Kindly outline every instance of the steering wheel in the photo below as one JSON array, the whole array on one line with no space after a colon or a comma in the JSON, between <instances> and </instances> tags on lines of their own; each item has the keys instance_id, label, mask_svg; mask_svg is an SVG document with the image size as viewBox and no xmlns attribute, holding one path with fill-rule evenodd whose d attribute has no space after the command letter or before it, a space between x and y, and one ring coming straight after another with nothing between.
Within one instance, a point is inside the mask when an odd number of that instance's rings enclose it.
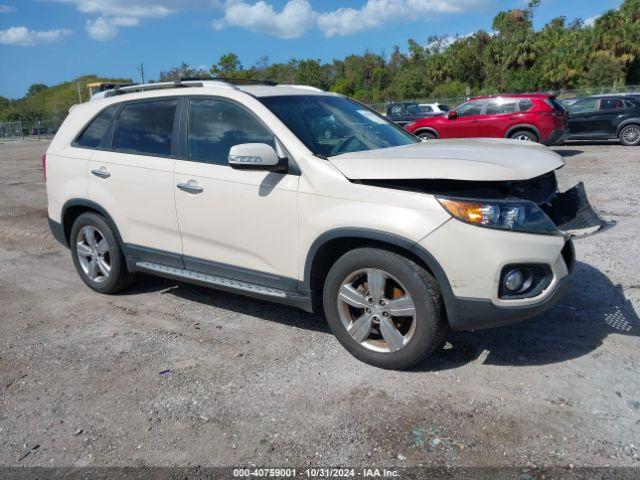
<instances>
[{"instance_id":1,"label":"steering wheel","mask_svg":"<svg viewBox=\"0 0 640 480\"><path fill-rule=\"evenodd\" d=\"M334 146L331 152L331 155L336 155L343 152L344 150L348 151L346 147L348 147L351 143L355 141L360 142L360 140L354 136L353 135L346 138L342 141Z\"/></svg>"}]
</instances>

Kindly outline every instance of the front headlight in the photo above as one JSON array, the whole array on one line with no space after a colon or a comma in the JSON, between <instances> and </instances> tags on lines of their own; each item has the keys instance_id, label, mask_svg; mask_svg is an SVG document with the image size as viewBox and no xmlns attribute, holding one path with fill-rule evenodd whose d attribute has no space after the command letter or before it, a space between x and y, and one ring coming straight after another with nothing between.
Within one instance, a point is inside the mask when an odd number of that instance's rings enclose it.
<instances>
[{"instance_id":1,"label":"front headlight","mask_svg":"<svg viewBox=\"0 0 640 480\"><path fill-rule=\"evenodd\" d=\"M549 218L535 203L525 200L475 200L436 196L441 205L455 218L469 224L490 228L540 234L560 234L556 226Z\"/></svg>"}]
</instances>

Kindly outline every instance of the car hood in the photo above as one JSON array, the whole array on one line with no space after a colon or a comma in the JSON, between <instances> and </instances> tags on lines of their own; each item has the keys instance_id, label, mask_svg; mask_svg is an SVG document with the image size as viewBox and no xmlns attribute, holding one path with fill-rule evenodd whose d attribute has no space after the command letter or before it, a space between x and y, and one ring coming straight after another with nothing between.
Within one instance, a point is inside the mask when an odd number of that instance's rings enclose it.
<instances>
[{"instance_id":1,"label":"car hood","mask_svg":"<svg viewBox=\"0 0 640 480\"><path fill-rule=\"evenodd\" d=\"M354 180L434 179L466 180L473 181L503 181L531 179L562 167L565 163L560 156L544 146L534 143L515 140L486 139L435 140L409 145L358 152L346 153L330 157L329 161L335 166L348 178Z\"/></svg>"}]
</instances>

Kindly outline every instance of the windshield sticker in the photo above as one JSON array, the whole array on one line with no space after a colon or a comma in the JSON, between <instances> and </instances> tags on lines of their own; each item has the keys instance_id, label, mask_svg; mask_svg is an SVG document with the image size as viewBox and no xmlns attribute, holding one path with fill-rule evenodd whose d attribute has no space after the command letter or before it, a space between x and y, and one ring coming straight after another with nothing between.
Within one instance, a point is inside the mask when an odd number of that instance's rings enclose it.
<instances>
[{"instance_id":1,"label":"windshield sticker","mask_svg":"<svg viewBox=\"0 0 640 480\"><path fill-rule=\"evenodd\" d=\"M385 120L377 116L373 113L367 110L357 110L358 113L367 119L375 123L380 124L386 124Z\"/></svg>"}]
</instances>

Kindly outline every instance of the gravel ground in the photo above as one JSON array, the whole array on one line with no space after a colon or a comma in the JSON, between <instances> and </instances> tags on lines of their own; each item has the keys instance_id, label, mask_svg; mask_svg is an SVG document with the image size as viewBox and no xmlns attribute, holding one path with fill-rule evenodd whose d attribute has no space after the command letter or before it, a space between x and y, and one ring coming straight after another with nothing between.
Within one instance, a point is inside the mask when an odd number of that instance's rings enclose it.
<instances>
[{"instance_id":1,"label":"gravel ground","mask_svg":"<svg viewBox=\"0 0 640 480\"><path fill-rule=\"evenodd\" d=\"M563 188L584 180L592 202L604 216L620 222L613 230L576 242L578 263L575 286L556 308L524 324L487 331L450 334L446 347L414 372L382 371L354 360L333 338L323 320L294 309L165 280L142 276L133 288L117 296L102 296L88 290L76 275L68 252L56 243L48 232L40 159L47 143L0 144L0 466L240 465L461 466L640 466L640 339L640 240L639 189L640 149L608 144L574 144L556 149L568 163L558 174Z\"/></svg>"}]
</instances>

